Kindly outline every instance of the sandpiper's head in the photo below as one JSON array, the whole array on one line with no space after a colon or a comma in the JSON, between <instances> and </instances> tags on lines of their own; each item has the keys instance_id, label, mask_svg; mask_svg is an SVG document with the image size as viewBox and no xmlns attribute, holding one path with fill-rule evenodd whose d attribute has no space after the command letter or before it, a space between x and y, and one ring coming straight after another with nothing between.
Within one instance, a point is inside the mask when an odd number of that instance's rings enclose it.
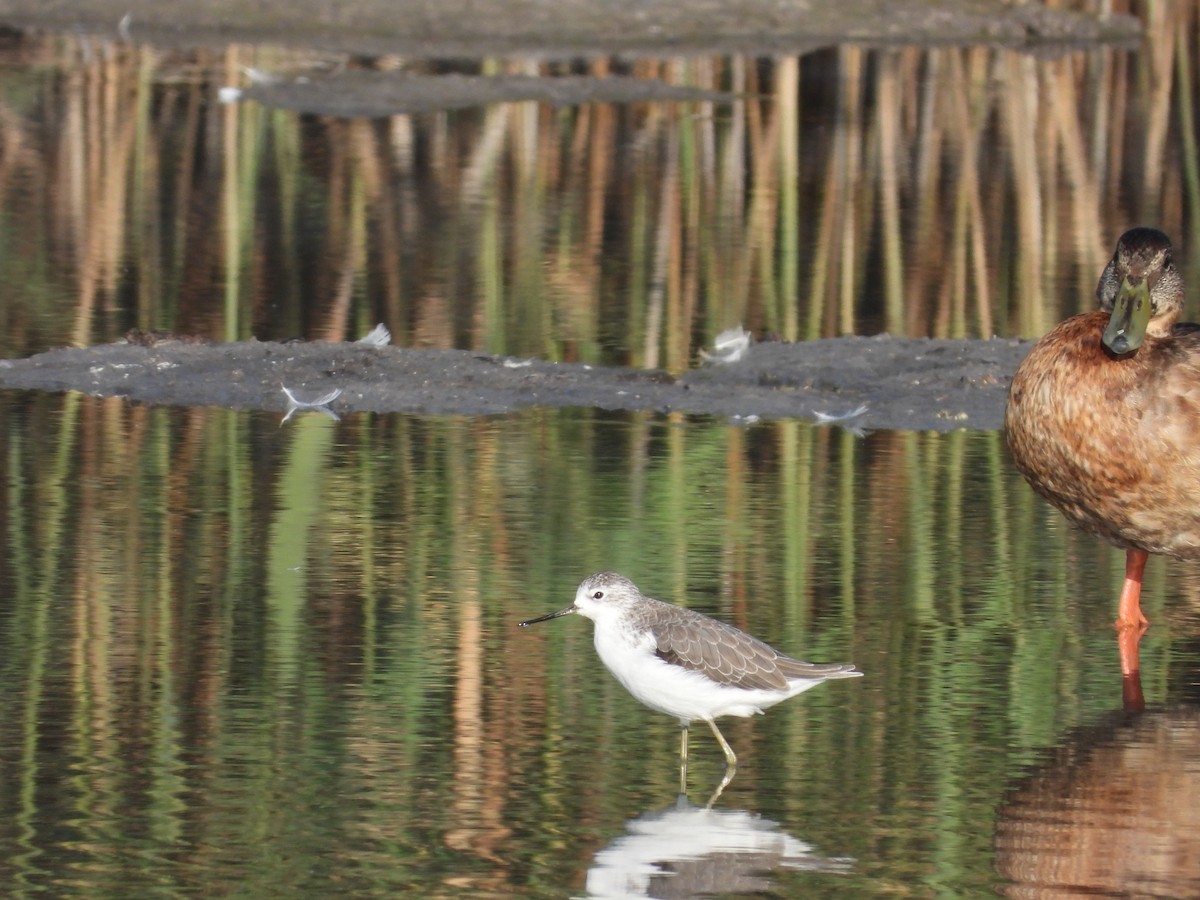
<instances>
[{"instance_id":1,"label":"sandpiper's head","mask_svg":"<svg viewBox=\"0 0 1200 900\"><path fill-rule=\"evenodd\" d=\"M1182 280L1172 261L1170 240L1164 233L1153 228L1139 227L1127 231L1119 240L1113 257L1104 270L1098 283L1097 296L1102 309L1110 312L1110 319L1102 340L1105 347L1118 356L1130 354L1137 350L1146 335L1164 337L1170 334L1184 307L1184 297Z\"/></svg>"},{"instance_id":2,"label":"sandpiper's head","mask_svg":"<svg viewBox=\"0 0 1200 900\"><path fill-rule=\"evenodd\" d=\"M631 580L615 572L603 572L589 576L579 586L572 604L558 611L519 623L523 627L574 613L579 613L594 620L613 615L619 615L632 603L641 598L641 592Z\"/></svg>"},{"instance_id":3,"label":"sandpiper's head","mask_svg":"<svg viewBox=\"0 0 1200 900\"><path fill-rule=\"evenodd\" d=\"M589 576L578 587L573 605L576 612L594 620L610 615L619 614L642 597L641 592L631 580L617 573L611 572L603 572Z\"/></svg>"}]
</instances>

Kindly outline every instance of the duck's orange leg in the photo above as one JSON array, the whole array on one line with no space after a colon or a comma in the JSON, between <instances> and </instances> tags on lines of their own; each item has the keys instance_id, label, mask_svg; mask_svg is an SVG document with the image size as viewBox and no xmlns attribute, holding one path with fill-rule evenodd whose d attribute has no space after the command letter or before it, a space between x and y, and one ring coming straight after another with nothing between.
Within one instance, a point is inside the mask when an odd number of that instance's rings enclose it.
<instances>
[{"instance_id":1,"label":"duck's orange leg","mask_svg":"<svg viewBox=\"0 0 1200 900\"><path fill-rule=\"evenodd\" d=\"M1144 710L1144 697L1140 681L1139 642L1146 628L1126 628L1118 631L1118 648L1122 670L1123 692L1123 708L1127 711L1139 712Z\"/></svg>"},{"instance_id":2,"label":"duck's orange leg","mask_svg":"<svg viewBox=\"0 0 1200 900\"><path fill-rule=\"evenodd\" d=\"M1125 578L1120 598L1118 615L1115 625L1119 630L1134 629L1142 630L1150 625L1140 609L1140 596L1144 569L1148 559L1148 553L1143 550L1129 549L1127 553Z\"/></svg>"},{"instance_id":3,"label":"duck's orange leg","mask_svg":"<svg viewBox=\"0 0 1200 900\"><path fill-rule=\"evenodd\" d=\"M1126 709L1136 711L1144 708L1139 675L1139 643L1149 624L1140 608L1140 597L1143 574L1148 558L1147 551L1131 549L1127 551L1125 579L1120 597L1118 617L1115 625L1118 631L1118 645L1123 677L1123 692Z\"/></svg>"},{"instance_id":4,"label":"duck's orange leg","mask_svg":"<svg viewBox=\"0 0 1200 900\"><path fill-rule=\"evenodd\" d=\"M1151 555L1143 550L1131 550L1126 552L1126 579L1121 589L1121 604L1117 606L1117 649L1121 654L1121 672L1126 680L1126 709L1130 708L1130 677L1136 686L1136 694L1141 695L1141 683L1138 677L1138 643L1150 625L1141 611L1141 576L1146 570L1146 561Z\"/></svg>"}]
</instances>

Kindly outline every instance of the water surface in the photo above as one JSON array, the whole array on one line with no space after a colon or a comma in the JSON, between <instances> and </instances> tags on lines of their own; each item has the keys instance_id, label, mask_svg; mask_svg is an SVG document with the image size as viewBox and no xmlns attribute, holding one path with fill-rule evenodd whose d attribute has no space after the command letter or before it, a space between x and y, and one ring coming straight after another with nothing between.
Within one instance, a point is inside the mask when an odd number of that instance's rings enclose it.
<instances>
[{"instance_id":1,"label":"water surface","mask_svg":"<svg viewBox=\"0 0 1200 900\"><path fill-rule=\"evenodd\" d=\"M7 484L1 637L4 879L16 893L81 891L91 896L204 892L317 896L334 892L577 892L655 824L737 845L731 834L769 832L795 864L769 876L774 891L970 893L997 883L993 844L1005 795L1073 730L1093 725L1122 705L1111 620L1120 556L1067 529L1009 470L996 433L854 435L789 422L743 429L718 422L557 411L483 420L302 416L281 429L276 417L211 410L132 409L117 401L18 395L5 401ZM734 820L679 826L675 807L677 724L629 698L593 655L589 622L573 618L519 630L516 621L566 604L581 576L604 567L628 573L648 591L721 617L807 659L856 661L868 677L825 685L756 719L725 726L742 766L717 808ZM1151 708L1173 708L1195 694L1196 642L1163 608L1182 604L1178 566L1157 561L1151 568L1149 615L1157 624L1143 645L1143 679ZM722 755L701 728L694 735L689 802L701 805L721 776Z\"/></svg>"}]
</instances>

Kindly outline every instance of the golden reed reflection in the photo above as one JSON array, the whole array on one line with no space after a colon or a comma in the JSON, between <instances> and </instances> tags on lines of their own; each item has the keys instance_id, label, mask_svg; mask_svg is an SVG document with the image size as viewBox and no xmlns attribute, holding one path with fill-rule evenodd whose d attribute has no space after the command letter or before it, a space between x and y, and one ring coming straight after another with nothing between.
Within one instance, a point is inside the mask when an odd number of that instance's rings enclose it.
<instances>
[{"instance_id":1,"label":"golden reed reflection","mask_svg":"<svg viewBox=\"0 0 1200 900\"><path fill-rule=\"evenodd\" d=\"M215 102L218 87L243 80L242 67L289 72L351 63L248 45L188 52L71 37L24 37L2 51L24 76L0 88L0 208L12 231L0 268L6 283L4 355L114 339L131 327L192 332L220 339L256 337L343 339L384 321L400 343L684 369L715 332L736 324L789 339L878 331L937 336L1038 335L1051 323L1092 304L1091 287L1115 236L1135 222L1164 228L1188 251L1200 196L1195 138L1197 8L1191 4L1153 4L1143 49L1105 47L1039 56L993 47L839 47L776 60L730 57L590 61L571 65L522 59L485 61L481 70L551 76L569 71L615 72L730 93L731 101L589 103L563 108L530 102L377 120L339 120ZM435 66L384 57L354 66L432 72Z\"/></svg>"}]
</instances>

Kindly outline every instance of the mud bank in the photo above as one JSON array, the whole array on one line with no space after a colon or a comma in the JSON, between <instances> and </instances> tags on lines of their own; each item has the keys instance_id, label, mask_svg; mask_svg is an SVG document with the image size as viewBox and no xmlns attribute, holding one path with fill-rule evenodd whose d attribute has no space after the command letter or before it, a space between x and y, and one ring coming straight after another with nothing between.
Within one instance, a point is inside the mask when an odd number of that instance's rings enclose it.
<instances>
[{"instance_id":1,"label":"mud bank","mask_svg":"<svg viewBox=\"0 0 1200 900\"><path fill-rule=\"evenodd\" d=\"M999 43L1030 47L1136 39L1141 30L1137 19L1126 15L1097 16L1030 3L981 0L796 0L782 4L776 0L539 0L323 0L211 0L202 4L175 0L0 0L0 24L19 29L84 32L115 39L174 45L264 43L362 54L401 54L422 58L518 53L554 57L595 54L676 54L722 52L761 53L790 52L839 43Z\"/></svg>"},{"instance_id":2,"label":"mud bank","mask_svg":"<svg viewBox=\"0 0 1200 900\"><path fill-rule=\"evenodd\" d=\"M329 407L340 415L362 412L468 415L502 414L535 406L710 415L741 421L792 418L817 421L858 411L845 424L863 430L907 430L996 429L1002 425L1004 398L1012 373L1031 345L1030 341L900 339L884 336L839 338L797 343L757 343L737 362L705 365L675 377L663 372L490 356L467 351L419 350L354 343L273 343L191 344L168 340L146 346L124 342L88 348L55 350L24 359L0 361L0 388L80 392L158 405L203 405L282 412L289 408L284 386L303 401L341 390Z\"/></svg>"}]
</instances>

